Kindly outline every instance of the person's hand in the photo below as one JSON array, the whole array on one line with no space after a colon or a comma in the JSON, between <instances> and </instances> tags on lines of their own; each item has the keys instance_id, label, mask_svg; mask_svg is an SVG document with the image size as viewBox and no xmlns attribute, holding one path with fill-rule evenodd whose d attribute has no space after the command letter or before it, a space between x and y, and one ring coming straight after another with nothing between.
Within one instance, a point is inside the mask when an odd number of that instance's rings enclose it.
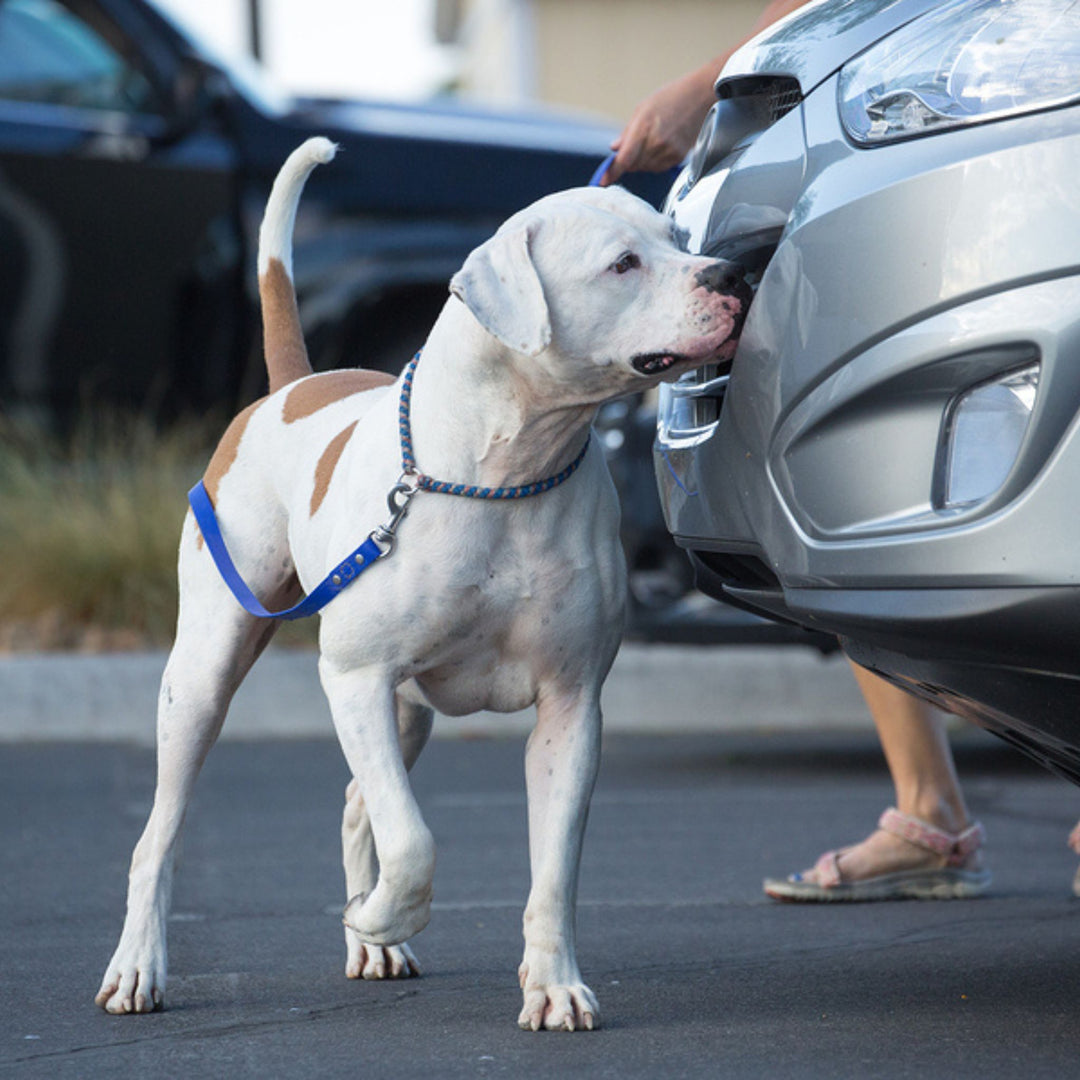
<instances>
[{"instance_id":1,"label":"person's hand","mask_svg":"<svg viewBox=\"0 0 1080 1080\"><path fill-rule=\"evenodd\" d=\"M705 116L714 99L713 84L721 65L714 61L666 85L646 98L637 106L623 131L610 145L617 155L600 183L605 186L615 183L626 173L636 171L660 172L679 165L692 147Z\"/></svg>"},{"instance_id":2,"label":"person's hand","mask_svg":"<svg viewBox=\"0 0 1080 1080\"><path fill-rule=\"evenodd\" d=\"M702 123L715 98L714 84L727 60L735 50L736 46L686 75L666 85L646 98L637 106L623 131L610 145L616 157L600 182L601 187L616 183L624 173L635 171L662 171L679 165L693 146ZM745 41L781 18L805 5L809 0L769 0Z\"/></svg>"}]
</instances>

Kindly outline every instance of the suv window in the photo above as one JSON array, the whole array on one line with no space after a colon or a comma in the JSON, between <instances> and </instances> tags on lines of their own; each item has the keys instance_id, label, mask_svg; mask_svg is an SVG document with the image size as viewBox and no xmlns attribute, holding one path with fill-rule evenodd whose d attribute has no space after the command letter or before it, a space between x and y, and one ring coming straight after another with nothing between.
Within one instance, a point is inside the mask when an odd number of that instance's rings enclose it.
<instances>
[{"instance_id":1,"label":"suv window","mask_svg":"<svg viewBox=\"0 0 1080 1080\"><path fill-rule=\"evenodd\" d=\"M129 113L154 111L154 94L149 81L121 55L98 31L56 0L0 0L0 99L23 102Z\"/></svg>"}]
</instances>

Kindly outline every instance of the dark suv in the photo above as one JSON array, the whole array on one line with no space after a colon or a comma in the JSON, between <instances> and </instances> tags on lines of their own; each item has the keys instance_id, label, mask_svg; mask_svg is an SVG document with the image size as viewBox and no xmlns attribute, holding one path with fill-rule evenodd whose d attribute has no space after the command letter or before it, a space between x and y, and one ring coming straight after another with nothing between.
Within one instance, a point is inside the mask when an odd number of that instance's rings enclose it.
<instances>
[{"instance_id":1,"label":"dark suv","mask_svg":"<svg viewBox=\"0 0 1080 1080\"><path fill-rule=\"evenodd\" d=\"M451 105L420 108L342 101L288 99L261 85L254 73L224 64L146 0L0 0L0 318L0 394L5 402L67 409L86 397L170 411L253 397L261 387L253 287L254 235L270 182L287 153L311 133L326 134L344 148L334 168L313 177L296 231L298 288L314 364L319 368L349 364L398 368L420 342L446 296L446 282L468 252L508 214L549 191L586 182L613 133L600 125L527 114L482 113ZM639 192L658 202L665 184L658 181Z\"/></svg>"}]
</instances>

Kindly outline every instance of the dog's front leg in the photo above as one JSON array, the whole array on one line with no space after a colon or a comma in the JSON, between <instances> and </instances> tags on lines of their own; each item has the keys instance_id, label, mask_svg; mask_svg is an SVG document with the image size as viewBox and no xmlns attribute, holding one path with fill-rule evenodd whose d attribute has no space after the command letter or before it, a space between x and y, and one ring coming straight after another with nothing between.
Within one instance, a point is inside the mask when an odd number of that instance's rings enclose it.
<instances>
[{"instance_id":1,"label":"dog's front leg","mask_svg":"<svg viewBox=\"0 0 1080 1080\"><path fill-rule=\"evenodd\" d=\"M342 823L342 847L348 899L360 897L362 902L374 890L378 876L378 862L366 806L355 777L348 785ZM419 964L408 945L382 946L363 941L358 933L346 924L345 931L347 950L346 976L355 979L405 978L420 974ZM397 702L399 738L402 756L406 769L411 769L427 741L432 728L433 712L429 707L405 700L399 695Z\"/></svg>"},{"instance_id":2,"label":"dog's front leg","mask_svg":"<svg viewBox=\"0 0 1080 1080\"><path fill-rule=\"evenodd\" d=\"M435 856L434 840L413 797L398 737L394 688L385 672L375 669L340 670L324 659L319 663L322 683L330 703L335 728L364 805L379 867L377 883L369 895L354 896L345 908L344 923L358 934L362 941L385 946L398 945L420 932L427 924L430 913Z\"/></svg>"},{"instance_id":3,"label":"dog's front leg","mask_svg":"<svg viewBox=\"0 0 1080 1080\"><path fill-rule=\"evenodd\" d=\"M601 720L598 688L578 690L573 694L543 694L537 704L538 722L528 741L526 764L532 885L524 916L525 951L518 974L525 998L518 1026L529 1031L591 1029L599 1025L599 1012L595 996L582 980L576 959L575 938L576 898L580 857L589 803L599 764Z\"/></svg>"}]
</instances>

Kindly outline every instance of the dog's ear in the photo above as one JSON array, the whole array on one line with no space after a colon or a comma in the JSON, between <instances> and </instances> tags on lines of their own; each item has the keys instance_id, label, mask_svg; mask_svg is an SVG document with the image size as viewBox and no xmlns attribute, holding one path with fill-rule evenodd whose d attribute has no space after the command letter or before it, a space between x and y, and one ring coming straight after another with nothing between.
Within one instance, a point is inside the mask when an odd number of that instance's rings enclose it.
<instances>
[{"instance_id":1,"label":"dog's ear","mask_svg":"<svg viewBox=\"0 0 1080 1080\"><path fill-rule=\"evenodd\" d=\"M543 289L531 257L532 225L500 232L472 252L450 283L450 292L462 300L483 327L509 348L530 356L538 355L551 341L551 325Z\"/></svg>"}]
</instances>

